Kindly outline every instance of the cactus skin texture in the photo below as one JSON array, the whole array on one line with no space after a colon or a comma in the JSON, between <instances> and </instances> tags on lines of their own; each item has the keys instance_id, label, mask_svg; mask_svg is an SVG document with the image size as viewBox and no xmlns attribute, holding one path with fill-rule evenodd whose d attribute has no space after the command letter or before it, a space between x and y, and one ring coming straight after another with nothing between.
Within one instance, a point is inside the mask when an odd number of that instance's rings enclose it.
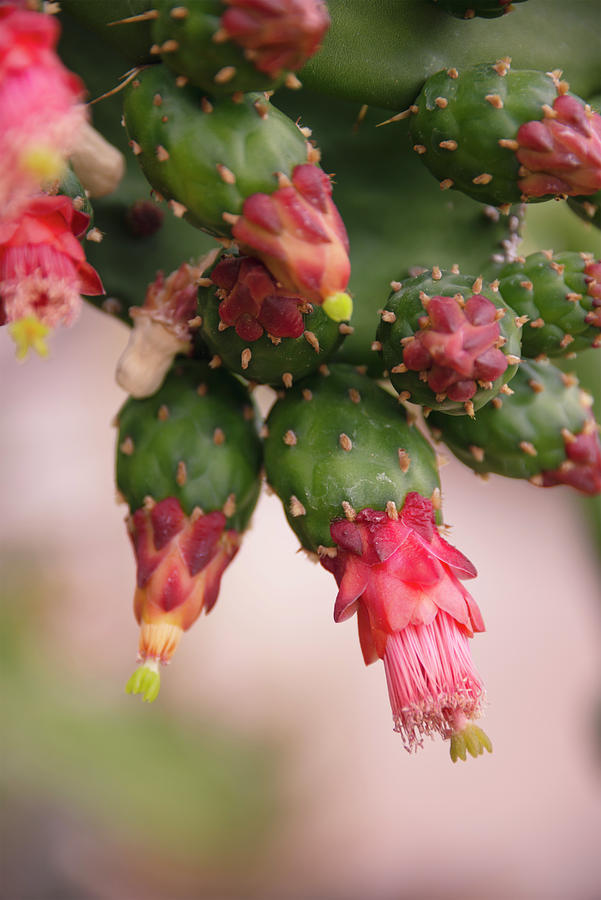
<instances>
[{"instance_id":1,"label":"cactus skin texture","mask_svg":"<svg viewBox=\"0 0 601 900\"><path fill-rule=\"evenodd\" d=\"M435 438L442 440L461 461L480 474L493 473L515 478L528 479L536 486L569 485L586 494L593 495L601 492L601 445L599 441L598 428L591 411L591 396L579 389L576 377L563 373L550 362L523 361L511 384L512 395L497 398L478 412L475 419L453 417L432 413L427 422Z\"/></svg>"},{"instance_id":2,"label":"cactus skin texture","mask_svg":"<svg viewBox=\"0 0 601 900\"><path fill-rule=\"evenodd\" d=\"M124 118L131 146L145 175L154 189L167 199L175 202L174 211L196 226L217 236L229 237L232 229L222 214L239 215L246 198L258 192L272 193L278 186L277 172L291 173L295 165L306 162L310 148L298 127L270 104L264 95L245 95L239 103L227 97L210 101L196 88L184 85L178 88L175 76L162 64L142 70L124 92Z\"/></svg>"},{"instance_id":3,"label":"cactus skin texture","mask_svg":"<svg viewBox=\"0 0 601 900\"><path fill-rule=\"evenodd\" d=\"M158 393L144 400L128 399L118 414L119 432L117 447L117 486L131 509L128 525L137 561L136 617L141 626L139 653L144 664L132 677L127 689L153 700L158 692L158 662L168 662L182 634L196 619L204 607L208 611L216 601L222 572L234 556L258 498L260 486L261 444L255 429L253 407L245 388L232 376L196 360L184 360L172 369Z\"/></svg>"},{"instance_id":4,"label":"cactus skin texture","mask_svg":"<svg viewBox=\"0 0 601 900\"><path fill-rule=\"evenodd\" d=\"M451 68L429 77L415 102L410 124L413 147L444 188L455 188L482 202L499 205L533 199L548 199L555 195L595 193L601 182L601 120L578 98L566 95L567 83L560 80L559 73L512 69L509 57L492 64L477 65L459 72Z\"/></svg>"},{"instance_id":5,"label":"cactus skin texture","mask_svg":"<svg viewBox=\"0 0 601 900\"><path fill-rule=\"evenodd\" d=\"M321 307L312 305L298 295L291 295L278 286L263 264L258 260L247 257L225 257L213 270L211 277L216 284L198 288L198 311L202 321L200 336L212 352L232 371L250 380L279 387L290 387L293 381L312 373L339 348L349 327L344 323L337 323L327 316Z\"/></svg>"},{"instance_id":6,"label":"cactus skin texture","mask_svg":"<svg viewBox=\"0 0 601 900\"><path fill-rule=\"evenodd\" d=\"M385 364L395 388L403 398L430 408L457 415L472 414L499 393L516 372L520 351L520 324L497 290L477 278L435 268L407 281L399 289L391 294L383 311L377 334Z\"/></svg>"},{"instance_id":7,"label":"cactus skin texture","mask_svg":"<svg viewBox=\"0 0 601 900\"><path fill-rule=\"evenodd\" d=\"M440 490L434 451L417 429L408 424L403 411L392 396L377 386L375 382L349 365L337 364L297 384L274 405L267 420L268 436L265 441L265 467L268 480L282 501L288 521L304 548L314 553L333 544L329 523L343 513L343 502L358 510L368 507L383 510L390 501L401 507L407 493L414 490L428 497Z\"/></svg>"},{"instance_id":8,"label":"cactus skin texture","mask_svg":"<svg viewBox=\"0 0 601 900\"><path fill-rule=\"evenodd\" d=\"M533 358L542 355L558 357L581 351L589 347L601 347L601 261L595 261L592 254L571 252L555 253L545 251L532 254L524 260L508 264L498 272L500 293L519 316L529 316L522 330L522 356Z\"/></svg>"},{"instance_id":9,"label":"cactus skin texture","mask_svg":"<svg viewBox=\"0 0 601 900\"><path fill-rule=\"evenodd\" d=\"M511 12L513 8L513 3L525 2L525 0L433 0L439 7L457 18L468 20L475 17L490 18L496 18Z\"/></svg>"},{"instance_id":10,"label":"cactus skin texture","mask_svg":"<svg viewBox=\"0 0 601 900\"><path fill-rule=\"evenodd\" d=\"M289 73L297 70L316 52L329 24L329 16L322 0L225 0L195 0L189 3L172 0L161 0L155 5L158 15L153 25L153 53L159 53L166 64L176 72L185 76L194 84L214 94L276 89Z\"/></svg>"}]
</instances>

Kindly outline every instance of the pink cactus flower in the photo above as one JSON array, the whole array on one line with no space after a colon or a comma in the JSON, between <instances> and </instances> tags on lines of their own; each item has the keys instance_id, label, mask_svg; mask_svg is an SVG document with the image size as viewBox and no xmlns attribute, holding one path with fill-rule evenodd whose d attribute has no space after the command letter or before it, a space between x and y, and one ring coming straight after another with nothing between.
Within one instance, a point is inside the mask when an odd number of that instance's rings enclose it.
<instances>
[{"instance_id":1,"label":"pink cactus flower","mask_svg":"<svg viewBox=\"0 0 601 900\"><path fill-rule=\"evenodd\" d=\"M73 323L81 307L81 294L94 295L102 294L104 290L98 274L86 260L84 251L77 238L86 231L89 221L89 216L74 209L71 200L64 196L37 195L31 198L28 205L18 218L0 222L0 325L33 317L49 329Z\"/></svg>"},{"instance_id":2,"label":"pink cactus flower","mask_svg":"<svg viewBox=\"0 0 601 900\"><path fill-rule=\"evenodd\" d=\"M264 265L259 260L248 257L226 257L212 270L211 279L218 287L217 294L220 299L219 314L222 322L228 326L234 326L237 334L243 340L251 342L257 340L266 331L275 338L298 338L303 334L304 326L302 312L306 311L307 303L299 295L288 292L279 287Z\"/></svg>"},{"instance_id":3,"label":"pink cactus flower","mask_svg":"<svg viewBox=\"0 0 601 900\"><path fill-rule=\"evenodd\" d=\"M401 512L394 519L386 512L364 509L352 520L340 519L331 524L331 535L337 546L337 556L322 558L322 565L334 574L339 588L334 611L335 622L342 621L357 613L359 636L365 664L383 658L395 729L401 735L406 750L412 751L423 744L423 738L437 733L456 742L466 741L470 753L470 745L491 748L487 737L470 723L480 715L484 693L482 682L471 660L468 641L474 632L485 630L479 607L459 580L476 576L476 570L467 558L438 535L431 500L413 492L407 495Z\"/></svg>"},{"instance_id":4,"label":"pink cactus flower","mask_svg":"<svg viewBox=\"0 0 601 900\"><path fill-rule=\"evenodd\" d=\"M479 385L490 385L506 371L509 360L498 347L500 332L495 305L483 295L475 294L462 305L453 297L436 296L427 301L427 314L413 340L406 344L403 353L403 362L407 369L427 373L427 384L437 396L460 402L468 401L475 395Z\"/></svg>"},{"instance_id":5,"label":"pink cactus flower","mask_svg":"<svg viewBox=\"0 0 601 900\"><path fill-rule=\"evenodd\" d=\"M60 177L67 157L74 145L80 127L86 118L85 105L81 102L84 92L83 82L63 66L55 51L60 29L55 17L9 5L0 6L0 154L2 158L0 173L0 216L16 216L27 200L29 195Z\"/></svg>"},{"instance_id":6,"label":"pink cactus flower","mask_svg":"<svg viewBox=\"0 0 601 900\"><path fill-rule=\"evenodd\" d=\"M128 682L127 692L142 694L147 702L155 699L160 688L159 663L169 663L184 631L188 630L204 610L208 613L216 603L222 574L239 549L240 537L236 531L225 531L226 516L220 511L203 514L198 510L186 517L177 498L172 497L137 510L127 521L137 563L137 584L134 601L136 619L140 625L139 656L142 663Z\"/></svg>"},{"instance_id":7,"label":"pink cactus flower","mask_svg":"<svg viewBox=\"0 0 601 900\"><path fill-rule=\"evenodd\" d=\"M330 23L330 18L324 0L224 0L229 9L221 17L220 39L230 39L245 49L247 57L251 60L257 70L275 78L287 71L297 71L317 51Z\"/></svg>"},{"instance_id":8,"label":"pink cactus flower","mask_svg":"<svg viewBox=\"0 0 601 900\"><path fill-rule=\"evenodd\" d=\"M350 276L349 246L345 227L331 197L332 189L330 178L314 164L302 164L294 168L291 182L283 178L282 185L272 194L256 193L245 200L242 214L234 224L233 235L245 252L260 258L284 289L304 297L309 301L323 305L326 313L344 297L350 305L350 298L344 293ZM350 311L340 318L348 318Z\"/></svg>"},{"instance_id":9,"label":"pink cactus flower","mask_svg":"<svg viewBox=\"0 0 601 900\"><path fill-rule=\"evenodd\" d=\"M550 194L577 195L595 194L601 187L601 115L584 106L576 97L563 94L557 97L548 116L541 121L532 121L524 124L519 128L516 138L519 145L516 155L524 170L519 185L525 198L540 197Z\"/></svg>"}]
</instances>

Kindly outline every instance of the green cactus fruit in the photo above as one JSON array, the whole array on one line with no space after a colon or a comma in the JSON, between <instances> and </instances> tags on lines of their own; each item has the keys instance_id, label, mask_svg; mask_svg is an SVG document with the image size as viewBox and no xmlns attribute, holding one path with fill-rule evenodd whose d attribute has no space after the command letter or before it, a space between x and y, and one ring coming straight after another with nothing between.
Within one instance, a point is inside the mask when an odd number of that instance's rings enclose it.
<instances>
[{"instance_id":1,"label":"green cactus fruit","mask_svg":"<svg viewBox=\"0 0 601 900\"><path fill-rule=\"evenodd\" d=\"M515 373L519 362L521 323L502 298L495 283L489 285L480 278L460 274L457 269L448 271L435 268L395 286L382 312L376 339L394 387L402 398L429 408L457 415L472 414L500 392Z\"/></svg>"},{"instance_id":2,"label":"green cactus fruit","mask_svg":"<svg viewBox=\"0 0 601 900\"><path fill-rule=\"evenodd\" d=\"M314 158L315 153L296 124L270 104L263 94L251 94L236 98L209 99L198 89L184 84L162 64L142 70L126 89L124 103L124 117L131 147L152 187L169 201L174 212L209 233L226 238L231 235L231 223L223 217L240 215L245 198L258 193L273 193L278 187L278 173L290 174L295 166Z\"/></svg>"},{"instance_id":3,"label":"green cactus fruit","mask_svg":"<svg viewBox=\"0 0 601 900\"><path fill-rule=\"evenodd\" d=\"M413 105L410 126L413 147L427 167L439 180L442 189L458 189L480 201L502 206L519 200L548 199L554 196L592 194L601 188L601 118L579 99L567 93L569 87L558 71L546 73L512 69L507 56L493 64L482 64L463 70L448 68L430 77Z\"/></svg>"},{"instance_id":4,"label":"green cactus fruit","mask_svg":"<svg viewBox=\"0 0 601 900\"><path fill-rule=\"evenodd\" d=\"M522 330L522 356L533 358L543 355L554 357L565 356L591 347L601 347L601 261L595 261L592 254L571 252L555 253L543 251L506 265L499 273L499 289L504 299L522 317L529 317Z\"/></svg>"},{"instance_id":5,"label":"green cactus fruit","mask_svg":"<svg viewBox=\"0 0 601 900\"><path fill-rule=\"evenodd\" d=\"M222 369L212 370L206 362L183 359L174 366L157 393L146 399L128 399L118 414L117 487L133 511L143 506L147 496L156 501L175 496L187 516L197 507L209 512L227 507L230 511L227 516L228 527L240 532L247 526L258 496L261 448L254 421L253 407L247 391L237 380Z\"/></svg>"},{"instance_id":6,"label":"green cactus fruit","mask_svg":"<svg viewBox=\"0 0 601 900\"><path fill-rule=\"evenodd\" d=\"M202 321L200 337L230 370L252 381L288 387L296 380L314 371L336 351L347 333L353 331L347 323L333 321L320 306L315 306L300 296L286 291L276 282L262 263L255 258L224 256L213 269L208 279L203 279L198 294L198 311Z\"/></svg>"},{"instance_id":7,"label":"green cactus fruit","mask_svg":"<svg viewBox=\"0 0 601 900\"><path fill-rule=\"evenodd\" d=\"M177 73L185 76L194 84L215 95L262 90L273 90L286 80L291 88L299 85L294 73L315 53L329 25L329 17L323 0L269 0L243 0L231 0L227 3L216 0L158 0L152 31L154 42L150 52L161 55L164 62Z\"/></svg>"},{"instance_id":8,"label":"green cactus fruit","mask_svg":"<svg viewBox=\"0 0 601 900\"><path fill-rule=\"evenodd\" d=\"M139 654L142 664L127 682L126 692L139 694L150 703L157 697L160 685L159 664L169 662L183 633L194 623L204 609L208 613L217 600L221 576L239 548L242 532L247 526L260 490L261 445L254 425L254 409L245 388L232 376L196 360L185 360L172 369L160 391L149 399L128 399L118 414L117 485L132 510L127 522L137 564L137 578L133 609L140 627Z\"/></svg>"},{"instance_id":9,"label":"green cactus fruit","mask_svg":"<svg viewBox=\"0 0 601 900\"><path fill-rule=\"evenodd\" d=\"M295 385L272 409L266 423L268 435L265 442L265 466L268 480L282 501L289 523L305 549L315 553L324 553L323 548L333 546L329 523L344 514L345 508L384 510L391 501L400 509L407 494L416 491L423 496L439 498L439 485L435 454L421 433L409 423L395 399L372 380L349 365L339 364L327 368Z\"/></svg>"},{"instance_id":10,"label":"green cactus fruit","mask_svg":"<svg viewBox=\"0 0 601 900\"><path fill-rule=\"evenodd\" d=\"M475 17L490 18L496 18L511 12L515 2L525 2L525 0L433 0L438 6L457 18L468 20Z\"/></svg>"},{"instance_id":11,"label":"green cactus fruit","mask_svg":"<svg viewBox=\"0 0 601 900\"><path fill-rule=\"evenodd\" d=\"M512 381L510 394L496 399L479 411L474 419L453 417L432 413L427 421L434 437L443 441L460 460L479 474L494 473L515 478L528 479L537 486L570 485L584 493L592 495L601 491L601 445L591 408L592 398L579 388L577 379L572 375L566 375L549 362L523 361Z\"/></svg>"}]
</instances>

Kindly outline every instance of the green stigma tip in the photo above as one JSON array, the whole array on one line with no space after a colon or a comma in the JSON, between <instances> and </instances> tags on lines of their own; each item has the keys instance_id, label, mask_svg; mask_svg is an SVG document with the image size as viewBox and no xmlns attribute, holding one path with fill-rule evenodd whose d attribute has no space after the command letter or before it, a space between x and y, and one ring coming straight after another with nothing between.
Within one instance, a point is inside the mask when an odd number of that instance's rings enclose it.
<instances>
[{"instance_id":1,"label":"green stigma tip","mask_svg":"<svg viewBox=\"0 0 601 900\"><path fill-rule=\"evenodd\" d=\"M134 694L142 694L142 699L147 702L153 702L159 694L160 686L160 675L158 671L146 665L142 665L136 670L129 679L125 689L127 693Z\"/></svg>"},{"instance_id":2,"label":"green stigma tip","mask_svg":"<svg viewBox=\"0 0 601 900\"><path fill-rule=\"evenodd\" d=\"M489 753L492 753L492 744L489 738L483 730L474 724L469 724L461 731L451 736L450 743L450 755L453 762L455 762L459 759L466 760L467 752L474 758L483 753L485 748Z\"/></svg>"},{"instance_id":3,"label":"green stigma tip","mask_svg":"<svg viewBox=\"0 0 601 900\"><path fill-rule=\"evenodd\" d=\"M351 317L353 309L353 303L351 297L346 293L342 292L338 292L329 296L322 305L322 308L328 317L336 322L348 321Z\"/></svg>"}]
</instances>

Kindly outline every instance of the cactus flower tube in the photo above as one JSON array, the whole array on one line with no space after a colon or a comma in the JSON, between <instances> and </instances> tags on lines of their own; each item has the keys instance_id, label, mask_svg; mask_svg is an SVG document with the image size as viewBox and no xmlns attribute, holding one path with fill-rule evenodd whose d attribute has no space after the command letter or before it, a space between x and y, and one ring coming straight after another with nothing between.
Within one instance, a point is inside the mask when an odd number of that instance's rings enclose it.
<instances>
[{"instance_id":1,"label":"cactus flower tube","mask_svg":"<svg viewBox=\"0 0 601 900\"><path fill-rule=\"evenodd\" d=\"M468 642L475 632L484 630L484 623L477 605L460 580L475 577L476 570L466 557L440 537L436 529L432 502L414 491L407 495L401 511L393 514L363 508L353 520L339 519L331 523L331 535L337 547L337 556L322 558L322 565L335 576L339 589L334 612L335 621L340 622L357 613L360 643L366 665L383 658L395 728L409 752L423 745L423 738L438 733L455 743L455 749L464 743L472 756L491 748L489 740L471 721L480 715L484 692L482 682L472 662Z\"/></svg>"},{"instance_id":2,"label":"cactus flower tube","mask_svg":"<svg viewBox=\"0 0 601 900\"><path fill-rule=\"evenodd\" d=\"M59 35L59 24L53 17L8 4L0 6L0 151L3 163L0 172L0 209L3 215L15 216L27 201L29 194L60 177L68 155L86 118L85 107L81 101L85 89L81 80L63 66L54 49Z\"/></svg>"},{"instance_id":3,"label":"cactus flower tube","mask_svg":"<svg viewBox=\"0 0 601 900\"><path fill-rule=\"evenodd\" d=\"M299 293L310 301L322 305L327 314L338 321L350 318L352 303L345 291L350 276L349 245L345 227L331 197L332 187L329 177L317 166L307 163L294 167L291 183L287 178L281 179L281 186L272 194L257 193L247 198L243 204L242 215L234 224L233 236L244 250L259 257L284 288Z\"/></svg>"},{"instance_id":4,"label":"cactus flower tube","mask_svg":"<svg viewBox=\"0 0 601 900\"><path fill-rule=\"evenodd\" d=\"M84 250L77 238L85 232L89 222L89 215L74 209L71 200L64 196L35 195L18 218L0 222L0 324L28 319L38 320L46 329L53 329L60 324L69 325L76 319L81 306L80 294L95 295L102 294L104 290L98 274L86 260Z\"/></svg>"},{"instance_id":5,"label":"cactus flower tube","mask_svg":"<svg viewBox=\"0 0 601 900\"><path fill-rule=\"evenodd\" d=\"M158 665L169 662L184 631L191 627L204 609L208 613L217 601L222 573L238 551L240 537L235 530L226 530L226 517L220 510L203 515L199 510L186 517L177 498L168 498L156 504L149 503L128 518L128 528L133 545L137 564L137 582L134 601L134 612L140 626L139 655L142 664L131 677L126 688L129 693L141 693L144 700L151 702L158 695L160 684Z\"/></svg>"}]
</instances>

